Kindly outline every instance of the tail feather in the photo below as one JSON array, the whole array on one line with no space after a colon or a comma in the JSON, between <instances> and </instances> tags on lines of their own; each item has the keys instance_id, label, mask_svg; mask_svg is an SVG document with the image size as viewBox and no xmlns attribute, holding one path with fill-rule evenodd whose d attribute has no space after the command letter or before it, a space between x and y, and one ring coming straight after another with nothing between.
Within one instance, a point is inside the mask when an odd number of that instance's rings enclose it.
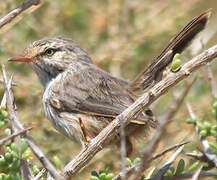
<instances>
[{"instance_id":1,"label":"tail feather","mask_svg":"<svg viewBox=\"0 0 217 180\"><path fill-rule=\"evenodd\" d=\"M187 24L173 39L171 39L167 46L166 46L157 58L149 66L139 73L139 74L135 79L135 80L130 83L129 88L130 91L136 94L139 94L145 90L146 90L153 86L154 84L162 79L162 73L166 66L172 61L173 57L176 53L181 53L186 47L189 43L198 33L204 29L210 16L211 12L212 11L208 10L196 17Z\"/></svg>"}]
</instances>

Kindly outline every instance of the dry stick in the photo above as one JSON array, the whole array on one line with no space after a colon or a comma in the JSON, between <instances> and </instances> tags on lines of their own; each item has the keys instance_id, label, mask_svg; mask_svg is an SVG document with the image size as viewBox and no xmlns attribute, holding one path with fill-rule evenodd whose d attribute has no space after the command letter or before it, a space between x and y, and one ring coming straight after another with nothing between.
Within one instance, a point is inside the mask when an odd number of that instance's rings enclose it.
<instances>
[{"instance_id":1,"label":"dry stick","mask_svg":"<svg viewBox=\"0 0 217 180\"><path fill-rule=\"evenodd\" d=\"M9 136L2 139L0 139L0 146L4 145L6 142L12 139L13 139L18 136L27 132L27 131L32 129L34 127L30 127L28 128L27 128L23 130L17 132L11 135L9 135Z\"/></svg>"},{"instance_id":2,"label":"dry stick","mask_svg":"<svg viewBox=\"0 0 217 180\"><path fill-rule=\"evenodd\" d=\"M121 179L124 180L126 179L126 144L125 129L125 124L124 126L123 122L121 122L121 125L120 130L121 128L120 139L121 137L120 143L121 147L120 145L121 155L121 169L122 175Z\"/></svg>"},{"instance_id":3,"label":"dry stick","mask_svg":"<svg viewBox=\"0 0 217 180\"><path fill-rule=\"evenodd\" d=\"M159 127L156 131L156 133L152 140L142 152L142 161L136 173L132 178L133 179L135 179L139 177L143 170L144 171L146 169L147 165L151 160L150 158L151 154L157 145L160 140L162 136L165 131L165 127L169 124L171 120L174 116L180 107L183 101L193 84L196 80L196 78L194 78L191 82L186 85L184 90L180 96L178 97L174 103L174 104L170 109L167 115L164 119L161 120L161 123ZM143 166L146 165L146 167Z\"/></svg>"},{"instance_id":4,"label":"dry stick","mask_svg":"<svg viewBox=\"0 0 217 180\"><path fill-rule=\"evenodd\" d=\"M7 79L5 68L4 64L3 66L2 64L2 70L5 86L6 90L7 104L7 108L10 120L18 130L22 130L24 129L22 125L19 120L16 110L14 108L15 106L14 101L14 97L11 88L10 84L8 84ZM56 179L60 180L64 179L59 173L58 171L44 154L39 147L35 144L30 136L26 135L24 135L24 137L35 155L41 162L43 165L52 176Z\"/></svg>"},{"instance_id":5,"label":"dry stick","mask_svg":"<svg viewBox=\"0 0 217 180\"><path fill-rule=\"evenodd\" d=\"M209 62L206 66L206 70L208 79L211 89L211 93L214 98L217 97L217 93L215 80L214 80L212 71Z\"/></svg>"},{"instance_id":6,"label":"dry stick","mask_svg":"<svg viewBox=\"0 0 217 180\"><path fill-rule=\"evenodd\" d=\"M192 180L198 180L199 175L203 167L203 165L201 165L201 167L200 165L194 174L192 178Z\"/></svg>"},{"instance_id":7,"label":"dry stick","mask_svg":"<svg viewBox=\"0 0 217 180\"><path fill-rule=\"evenodd\" d=\"M190 142L188 140L187 142L183 142L178 144L176 144L168 148L167 148L161 152L156 154L152 156L151 160L157 159L158 158L162 156L168 152L174 149L186 144Z\"/></svg>"},{"instance_id":8,"label":"dry stick","mask_svg":"<svg viewBox=\"0 0 217 180\"><path fill-rule=\"evenodd\" d=\"M184 90L181 95L177 98L176 99L174 103L171 107L169 111L166 116L162 121L166 121L165 125L162 127L165 127L170 121L174 116L180 107L184 99L188 93L190 89L196 80L196 78L194 78L191 82L187 82ZM161 156L165 153L164 151L161 153L159 153L159 156L158 155L158 153L155 157L153 156L150 160L150 161L155 159L156 158L158 158L160 156ZM173 147L168 148L168 152L169 150L170 152L171 148L176 148L172 146ZM162 137L162 134L159 134L158 138ZM181 144L177 144L177 147L181 146L179 145ZM161 132L164 133L164 131ZM156 141L155 141L156 143L158 142ZM129 173L129 171L126 172ZM185 144L184 142L183 144Z\"/></svg>"},{"instance_id":9,"label":"dry stick","mask_svg":"<svg viewBox=\"0 0 217 180\"><path fill-rule=\"evenodd\" d=\"M177 157L182 151L184 147L184 145L183 145L176 150L176 151L163 166L158 172L157 175L151 180L161 180L164 175L167 171L171 165L172 163L173 165L173 163Z\"/></svg>"},{"instance_id":10,"label":"dry stick","mask_svg":"<svg viewBox=\"0 0 217 180\"><path fill-rule=\"evenodd\" d=\"M202 152L209 162L216 167L217 167L217 156L211 153L212 150L211 149L208 143L208 142L205 137L200 136L200 140L204 148L204 151L206 152ZM187 107L189 113L191 118L193 119L197 119L196 118L195 114L194 114L192 109L189 103L186 103ZM197 133L199 134L199 130L196 122L195 128Z\"/></svg>"},{"instance_id":11,"label":"dry stick","mask_svg":"<svg viewBox=\"0 0 217 180\"><path fill-rule=\"evenodd\" d=\"M0 28L1 28L5 25L12 21L14 18L20 14L25 10L34 5L38 5L40 2L40 0L28 0L21 5L20 6L13 10L9 13L0 19Z\"/></svg>"},{"instance_id":12,"label":"dry stick","mask_svg":"<svg viewBox=\"0 0 217 180\"><path fill-rule=\"evenodd\" d=\"M44 167L34 178L33 180L38 180L43 176L46 171L46 169Z\"/></svg>"},{"instance_id":13,"label":"dry stick","mask_svg":"<svg viewBox=\"0 0 217 180\"><path fill-rule=\"evenodd\" d=\"M163 151L152 156L151 160L157 159L158 158L171 151L175 149L175 148L179 148L179 147L184 145L190 142L181 142L183 143L176 144L164 150ZM126 174L128 175L133 171L140 166L141 163L137 163L137 164L133 166L126 169ZM119 174L115 176L112 180L119 180L122 175L122 172L119 173Z\"/></svg>"},{"instance_id":14,"label":"dry stick","mask_svg":"<svg viewBox=\"0 0 217 180\"><path fill-rule=\"evenodd\" d=\"M215 171L202 171L201 173L200 171L199 177L212 177L210 176L214 177L212 176L217 176L217 172ZM173 177L173 180L186 179L188 179L194 175L194 174L192 171L191 173L187 173L179 175L175 177Z\"/></svg>"},{"instance_id":15,"label":"dry stick","mask_svg":"<svg viewBox=\"0 0 217 180\"><path fill-rule=\"evenodd\" d=\"M21 175L23 180L30 180L34 177L33 176L32 172L29 166L29 163L25 160L21 160L21 164L20 169ZM17 129L10 117L10 113L8 116L9 116L10 122L9 120L10 126L15 133L19 131L19 129ZM9 103L8 102L7 93L5 92L1 102L1 105L5 105ZM12 81L12 75L10 79L8 83L7 77L6 76L5 81L6 83L7 81L8 87L10 87L11 89ZM21 143L20 138L19 136L16 140L16 141L19 145Z\"/></svg>"},{"instance_id":16,"label":"dry stick","mask_svg":"<svg viewBox=\"0 0 217 180\"><path fill-rule=\"evenodd\" d=\"M166 119L169 121L167 122L171 121L174 116L179 109L182 104L182 103L187 95L192 86L195 82L197 78L195 76L191 82L186 82L184 91L182 93L178 98L176 98L173 104L170 109L165 118Z\"/></svg>"},{"instance_id":17,"label":"dry stick","mask_svg":"<svg viewBox=\"0 0 217 180\"><path fill-rule=\"evenodd\" d=\"M88 147L83 149L70 163L68 163L64 169L65 177L69 177L75 174L91 160L97 152L99 152L108 139L118 131L120 127L120 121L122 121L125 125L133 118L135 114L146 108L151 104L157 99L168 91L171 87L175 85L183 79L189 77L190 73L203 66L209 62L217 56L217 44L211 48L205 51L188 62L184 64L180 71L176 73L172 73L159 82L153 87L150 90L150 91L144 94L139 98L129 107L125 110L119 115L105 128L101 131L99 135L92 140Z\"/></svg>"}]
</instances>

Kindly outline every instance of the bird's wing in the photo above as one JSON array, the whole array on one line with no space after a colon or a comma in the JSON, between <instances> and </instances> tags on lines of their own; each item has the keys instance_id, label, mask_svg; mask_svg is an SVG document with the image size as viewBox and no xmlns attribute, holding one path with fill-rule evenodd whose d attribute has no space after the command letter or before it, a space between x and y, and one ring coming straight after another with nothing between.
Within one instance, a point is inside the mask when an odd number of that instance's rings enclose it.
<instances>
[{"instance_id":1,"label":"bird's wing","mask_svg":"<svg viewBox=\"0 0 217 180\"><path fill-rule=\"evenodd\" d=\"M62 111L69 112L79 112L84 114L100 116L105 117L109 117L113 118L119 114L130 105L135 101L131 98L128 94L126 90L126 82L111 76L111 75L93 65L87 65L89 66L83 64L82 66L74 67L78 65L72 66L68 71L63 73L60 78L56 78L56 82L52 84L49 88L51 92L49 98L50 103L53 107ZM146 115L140 115L140 120L133 120L134 123L141 123L147 119Z\"/></svg>"}]
</instances>

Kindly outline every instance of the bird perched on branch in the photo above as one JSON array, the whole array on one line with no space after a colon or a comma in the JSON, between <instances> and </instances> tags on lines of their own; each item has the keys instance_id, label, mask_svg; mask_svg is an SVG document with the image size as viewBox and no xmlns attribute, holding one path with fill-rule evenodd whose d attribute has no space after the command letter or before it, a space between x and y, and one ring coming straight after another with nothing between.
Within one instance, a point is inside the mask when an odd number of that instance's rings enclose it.
<instances>
[{"instance_id":1,"label":"bird perched on branch","mask_svg":"<svg viewBox=\"0 0 217 180\"><path fill-rule=\"evenodd\" d=\"M62 37L56 37L46 38L33 42L25 51L23 55L15 56L8 60L18 62L27 62L37 74L44 88L43 104L46 115L56 129L67 137L80 143L83 147L93 138L98 135L101 130L118 115L134 102L139 96L162 79L162 72L172 60L176 53L181 53L188 44L206 25L211 11L206 11L188 23L169 43L156 59L146 68L132 81L128 81L115 77L96 66L86 51L70 39ZM157 123L150 110L146 109L136 114L125 128L127 153L130 154L132 150L131 138L146 133L149 127L156 127ZM112 138L110 143L115 141L118 144L119 138L119 133Z\"/></svg>"}]
</instances>

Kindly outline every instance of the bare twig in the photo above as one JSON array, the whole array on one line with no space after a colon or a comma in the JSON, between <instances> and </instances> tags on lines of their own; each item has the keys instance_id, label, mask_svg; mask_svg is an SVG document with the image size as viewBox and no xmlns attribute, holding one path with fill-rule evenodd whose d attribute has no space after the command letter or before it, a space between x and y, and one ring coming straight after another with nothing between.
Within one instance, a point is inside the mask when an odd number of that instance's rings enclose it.
<instances>
[{"instance_id":1,"label":"bare twig","mask_svg":"<svg viewBox=\"0 0 217 180\"><path fill-rule=\"evenodd\" d=\"M12 139L13 139L18 136L27 132L27 131L32 129L34 127L31 127L27 128L23 130L17 132L11 135L0 140L0 146L4 145L6 142Z\"/></svg>"},{"instance_id":2,"label":"bare twig","mask_svg":"<svg viewBox=\"0 0 217 180\"><path fill-rule=\"evenodd\" d=\"M188 173L186 173L173 177L173 180L186 179L192 178L191 177L195 174L192 172ZM203 172L204 171L200 172L199 177L204 177L217 176L217 172L215 171L207 171Z\"/></svg>"},{"instance_id":3,"label":"bare twig","mask_svg":"<svg viewBox=\"0 0 217 180\"><path fill-rule=\"evenodd\" d=\"M14 101L14 97L11 89L11 85L9 84L8 83L6 74L5 67L6 66L2 65L2 69L3 77L5 84L6 93L7 101L7 111L8 109L9 118L17 130L22 130L24 129L22 125L19 120L17 113L14 107L15 107ZM24 137L29 145L33 152L36 156L41 162L45 168L49 171L54 178L60 180L64 179L59 173L57 170L48 159L40 149L33 141L31 137L27 135L24 135Z\"/></svg>"},{"instance_id":4,"label":"bare twig","mask_svg":"<svg viewBox=\"0 0 217 180\"><path fill-rule=\"evenodd\" d=\"M31 169L30 170L29 163L25 160L21 160L20 172L21 172L22 179L27 180L31 180L33 176ZM3 77L5 84L5 88L6 86L10 88L11 88L12 82L12 75L9 81L7 79L6 72L3 72ZM2 105L6 105L2 103L6 103L8 106L8 103L9 99L7 95L7 90L6 93L5 93L1 102ZM20 130L18 129L17 129L13 122L13 121L9 121L10 123L11 129L12 127L13 132L17 133ZM20 137L19 137L15 140L19 145L20 143ZM11 120L10 117L10 112L9 115L9 119ZM9 109L8 107L8 111L9 113ZM11 100L13 98L12 96Z\"/></svg>"},{"instance_id":5,"label":"bare twig","mask_svg":"<svg viewBox=\"0 0 217 180\"><path fill-rule=\"evenodd\" d=\"M143 109L146 108L157 99L168 91L172 87L182 80L190 75L194 71L202 66L206 64L216 57L217 57L217 45L205 51L190 61L183 65L182 69L176 73L172 73L170 74L150 89L150 91L146 93L139 98L129 107L112 121L99 135L92 140L88 147L83 149L64 169L65 177L69 177L73 175L77 172L83 167L93 158L95 154L101 150L103 146L106 142L120 127L120 121L123 121L124 124L128 124L132 117L133 118L135 114L139 112Z\"/></svg>"},{"instance_id":6,"label":"bare twig","mask_svg":"<svg viewBox=\"0 0 217 180\"><path fill-rule=\"evenodd\" d=\"M197 78L195 76L192 81L188 82L185 83L185 87L181 95L177 98L176 98L171 106L171 109L170 107L169 111L165 117L166 120L167 118L168 122L172 120L172 119L178 111L180 108L182 104L182 103L187 95L192 86L195 82Z\"/></svg>"},{"instance_id":7,"label":"bare twig","mask_svg":"<svg viewBox=\"0 0 217 180\"><path fill-rule=\"evenodd\" d=\"M2 28L2 27L10 22L17 16L30 7L34 5L38 5L40 2L40 0L28 0L21 5L6 15L0 19L0 28Z\"/></svg>"},{"instance_id":8,"label":"bare twig","mask_svg":"<svg viewBox=\"0 0 217 180\"><path fill-rule=\"evenodd\" d=\"M217 97L217 93L215 80L214 80L212 71L209 62L206 66L207 77L210 85L211 91L211 93L214 98Z\"/></svg>"},{"instance_id":9,"label":"bare twig","mask_svg":"<svg viewBox=\"0 0 217 180\"><path fill-rule=\"evenodd\" d=\"M188 141L186 142L184 142L176 144L164 150L163 151L152 156L151 160L157 159L158 158L162 156L168 152L174 150L174 149L186 144L190 142Z\"/></svg>"},{"instance_id":10,"label":"bare twig","mask_svg":"<svg viewBox=\"0 0 217 180\"><path fill-rule=\"evenodd\" d=\"M126 178L126 144L125 129L125 124L124 126L123 122L121 122L121 126L120 130L121 128L120 139L121 137L120 144L121 149L120 147L121 153L121 167L122 165L121 170L122 174L123 172L122 176L122 180L125 180Z\"/></svg>"},{"instance_id":11,"label":"bare twig","mask_svg":"<svg viewBox=\"0 0 217 180\"><path fill-rule=\"evenodd\" d=\"M169 159L158 172L157 175L151 180L161 180L164 175L167 171L172 163L175 161L176 157L180 154L184 147L184 145L180 146L182 147L179 147L176 151Z\"/></svg>"},{"instance_id":12,"label":"bare twig","mask_svg":"<svg viewBox=\"0 0 217 180\"><path fill-rule=\"evenodd\" d=\"M203 165L199 166L199 167L194 174L192 178L192 180L198 180L199 175L202 169Z\"/></svg>"},{"instance_id":13,"label":"bare twig","mask_svg":"<svg viewBox=\"0 0 217 180\"><path fill-rule=\"evenodd\" d=\"M204 152L202 152L205 157L206 158L208 163L212 166L213 166L217 167L217 156L211 153L212 151L208 143L208 142L205 137L200 136L200 139L204 149ZM189 103L186 103L188 111L189 111L190 116L192 119L196 119L196 117ZM199 130L196 122L195 128L197 133L199 134Z\"/></svg>"},{"instance_id":14,"label":"bare twig","mask_svg":"<svg viewBox=\"0 0 217 180\"><path fill-rule=\"evenodd\" d=\"M157 132L151 141L143 151L142 154L142 162L138 169L137 170L136 175L134 175L133 179L135 179L140 175L142 171L146 169L147 166L147 163L151 161L151 159L149 159L151 156L151 154L157 145L161 138L165 128L174 116L180 107L184 99L192 86L196 79L195 77L192 82L187 84L185 87L185 88L181 95L174 101L174 105L172 106L171 107L168 113L164 119L160 121L162 122L161 123L159 127L156 131ZM146 166L144 166L145 164Z\"/></svg>"},{"instance_id":15,"label":"bare twig","mask_svg":"<svg viewBox=\"0 0 217 180\"><path fill-rule=\"evenodd\" d=\"M157 159L158 158L164 155L170 151L174 150L175 148L179 148L179 147L184 145L190 142L181 142L183 143L176 144L166 149L159 153L156 153L158 154L152 156L151 160ZM126 169L126 174L128 175L142 164L140 163L139 163L135 165ZM122 174L122 172L119 173L119 174L115 176L112 180L119 180Z\"/></svg>"},{"instance_id":16,"label":"bare twig","mask_svg":"<svg viewBox=\"0 0 217 180\"><path fill-rule=\"evenodd\" d=\"M44 167L34 178L34 180L38 180L43 176L46 171L46 169Z\"/></svg>"}]
</instances>

